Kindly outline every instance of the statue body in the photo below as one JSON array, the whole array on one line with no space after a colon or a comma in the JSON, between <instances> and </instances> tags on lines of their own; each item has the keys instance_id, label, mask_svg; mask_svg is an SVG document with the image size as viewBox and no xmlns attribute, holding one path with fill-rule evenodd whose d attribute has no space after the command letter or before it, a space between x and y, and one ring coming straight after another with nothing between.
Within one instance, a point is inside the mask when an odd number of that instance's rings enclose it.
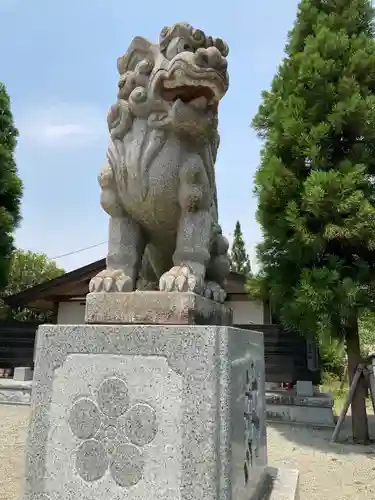
<instances>
[{"instance_id":1,"label":"statue body","mask_svg":"<svg viewBox=\"0 0 375 500\"><path fill-rule=\"evenodd\" d=\"M191 291L221 302L225 299L224 284L229 271L228 244L218 223L217 199L214 166L219 140L217 128L218 103L228 90L227 45L220 39L214 39L184 23L179 23L162 31L159 44L152 44L139 36L135 38L124 56L117 59L120 76L118 98L108 115L110 138L107 155L108 161L99 175L101 190L101 205L110 217L107 268L90 281L90 292L127 292L136 290Z\"/></svg>"}]
</instances>

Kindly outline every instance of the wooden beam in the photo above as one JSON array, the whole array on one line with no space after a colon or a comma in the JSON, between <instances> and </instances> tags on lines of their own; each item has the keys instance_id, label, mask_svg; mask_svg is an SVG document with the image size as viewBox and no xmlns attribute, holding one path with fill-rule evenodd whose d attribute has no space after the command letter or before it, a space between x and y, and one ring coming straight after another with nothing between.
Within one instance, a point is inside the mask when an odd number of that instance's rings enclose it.
<instances>
[{"instance_id":1,"label":"wooden beam","mask_svg":"<svg viewBox=\"0 0 375 500\"><path fill-rule=\"evenodd\" d=\"M360 363L357 368L351 384L350 389L341 412L337 423L332 436L331 441L332 443L336 442L340 431L343 424L350 405L351 405L354 394L357 388L358 383L363 371L364 365Z\"/></svg>"},{"instance_id":2,"label":"wooden beam","mask_svg":"<svg viewBox=\"0 0 375 500\"><path fill-rule=\"evenodd\" d=\"M72 300L76 299L77 295L54 295L52 299L54 303L69 302L74 301ZM82 301L85 301L85 298L82 298Z\"/></svg>"},{"instance_id":3,"label":"wooden beam","mask_svg":"<svg viewBox=\"0 0 375 500\"><path fill-rule=\"evenodd\" d=\"M58 302L54 302L53 308L51 322L52 320L53 324L57 324L58 322L58 314L59 304Z\"/></svg>"}]
</instances>

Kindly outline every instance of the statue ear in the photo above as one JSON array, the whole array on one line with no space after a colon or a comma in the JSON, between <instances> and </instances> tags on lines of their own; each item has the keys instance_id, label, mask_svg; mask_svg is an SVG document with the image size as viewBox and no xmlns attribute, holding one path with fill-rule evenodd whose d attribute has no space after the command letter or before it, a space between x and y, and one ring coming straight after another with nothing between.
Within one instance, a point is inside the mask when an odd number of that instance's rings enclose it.
<instances>
[{"instance_id":1,"label":"statue ear","mask_svg":"<svg viewBox=\"0 0 375 500\"><path fill-rule=\"evenodd\" d=\"M126 53L122 56L117 59L117 66L119 74L121 75L128 71L133 71L138 63L143 60L147 60L152 61L152 53L150 49L152 44L146 39L142 37L135 37L131 43Z\"/></svg>"}]
</instances>

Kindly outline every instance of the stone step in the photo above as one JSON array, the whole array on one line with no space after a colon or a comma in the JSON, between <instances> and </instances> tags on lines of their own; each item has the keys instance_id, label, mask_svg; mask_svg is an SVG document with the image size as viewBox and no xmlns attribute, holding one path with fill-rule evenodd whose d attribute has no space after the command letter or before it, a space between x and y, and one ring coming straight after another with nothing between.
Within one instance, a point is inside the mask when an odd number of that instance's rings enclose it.
<instances>
[{"instance_id":1,"label":"stone step","mask_svg":"<svg viewBox=\"0 0 375 500\"><path fill-rule=\"evenodd\" d=\"M330 394L324 393L318 393L311 396L304 396L298 395L293 391L278 390L274 391L266 391L266 403L272 405L298 406L319 407L323 407L332 408L334 404L333 398Z\"/></svg>"},{"instance_id":2,"label":"stone step","mask_svg":"<svg viewBox=\"0 0 375 500\"><path fill-rule=\"evenodd\" d=\"M16 381L12 379L0 379L0 404L25 405L29 405L31 400L32 381Z\"/></svg>"},{"instance_id":3,"label":"stone step","mask_svg":"<svg viewBox=\"0 0 375 500\"><path fill-rule=\"evenodd\" d=\"M276 422L294 424L301 424L322 427L334 427L336 422L333 411L333 406L334 402L332 396L328 394L317 394L313 396L297 396L294 392L280 391L266 391L266 417L268 422Z\"/></svg>"}]
</instances>

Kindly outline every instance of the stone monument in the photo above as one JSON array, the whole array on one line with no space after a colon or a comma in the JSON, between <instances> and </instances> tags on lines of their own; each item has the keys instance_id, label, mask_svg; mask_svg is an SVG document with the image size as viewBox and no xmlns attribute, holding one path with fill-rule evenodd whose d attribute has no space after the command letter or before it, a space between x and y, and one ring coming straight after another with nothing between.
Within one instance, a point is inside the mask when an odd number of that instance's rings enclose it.
<instances>
[{"instance_id":1,"label":"stone monument","mask_svg":"<svg viewBox=\"0 0 375 500\"><path fill-rule=\"evenodd\" d=\"M281 472L267 467L263 338L261 333L231 328L231 312L225 303L225 282L229 271L228 244L219 227L214 166L219 140L217 129L218 104L228 89L227 59L228 47L221 39L211 37L185 23L162 29L158 45L136 36L125 55L118 59L119 81L118 99L108 114L109 132L108 163L100 173L101 205L109 216L109 244L106 269L91 280L86 305L86 325L44 325L38 330L31 417L27 451L24 500L119 500L125 498L133 500L235 500L297 498L298 475L295 471Z\"/></svg>"}]
</instances>

